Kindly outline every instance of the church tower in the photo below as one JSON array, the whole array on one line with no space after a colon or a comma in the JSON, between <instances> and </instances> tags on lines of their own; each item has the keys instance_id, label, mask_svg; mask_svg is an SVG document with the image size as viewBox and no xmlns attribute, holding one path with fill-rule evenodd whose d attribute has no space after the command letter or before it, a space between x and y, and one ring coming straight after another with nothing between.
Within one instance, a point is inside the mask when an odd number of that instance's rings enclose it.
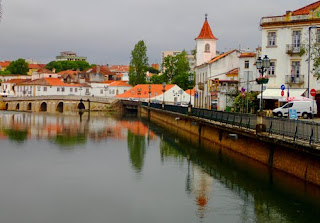
<instances>
[{"instance_id":1,"label":"church tower","mask_svg":"<svg viewBox=\"0 0 320 223\"><path fill-rule=\"evenodd\" d=\"M205 21L199 35L195 40L196 40L196 51L197 49L196 56L196 66L198 66L209 61L216 56L216 42L218 39L213 35L209 24L207 20L207 13L205 16Z\"/></svg>"}]
</instances>

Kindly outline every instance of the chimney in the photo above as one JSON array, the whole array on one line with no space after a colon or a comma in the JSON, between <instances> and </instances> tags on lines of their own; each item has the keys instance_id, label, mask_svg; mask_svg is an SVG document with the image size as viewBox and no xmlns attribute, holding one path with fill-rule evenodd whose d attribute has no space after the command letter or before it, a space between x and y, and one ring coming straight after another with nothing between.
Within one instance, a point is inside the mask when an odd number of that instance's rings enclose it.
<instances>
[{"instance_id":1,"label":"chimney","mask_svg":"<svg viewBox=\"0 0 320 223\"><path fill-rule=\"evenodd\" d=\"M52 72L55 73L56 71L55 67L54 69L53 67Z\"/></svg>"},{"instance_id":2,"label":"chimney","mask_svg":"<svg viewBox=\"0 0 320 223\"><path fill-rule=\"evenodd\" d=\"M100 73L100 66L98 64L96 67L96 72L97 74Z\"/></svg>"}]
</instances>

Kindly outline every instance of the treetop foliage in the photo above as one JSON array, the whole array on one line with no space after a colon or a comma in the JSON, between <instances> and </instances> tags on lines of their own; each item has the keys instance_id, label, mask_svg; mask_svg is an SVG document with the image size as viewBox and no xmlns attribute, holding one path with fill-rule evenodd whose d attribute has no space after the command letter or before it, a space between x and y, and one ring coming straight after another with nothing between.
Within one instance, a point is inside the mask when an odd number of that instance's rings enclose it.
<instances>
[{"instance_id":1,"label":"treetop foliage","mask_svg":"<svg viewBox=\"0 0 320 223\"><path fill-rule=\"evenodd\" d=\"M140 40L135 46L133 50L131 52L131 59L129 67L129 83L133 86L137 85L138 84L142 84L146 83L146 73L148 66L147 48L143 40Z\"/></svg>"},{"instance_id":2,"label":"treetop foliage","mask_svg":"<svg viewBox=\"0 0 320 223\"><path fill-rule=\"evenodd\" d=\"M18 60L14 61L12 61L6 69L6 71L10 72L12 74L19 74L23 75L27 74L29 69L28 67L28 63L23 59L19 58Z\"/></svg>"},{"instance_id":3,"label":"treetop foliage","mask_svg":"<svg viewBox=\"0 0 320 223\"><path fill-rule=\"evenodd\" d=\"M85 61L51 61L51 62L47 64L45 68L51 70L53 70L55 67L56 72L58 72L66 70L77 70L79 69L81 71L88 69L91 67L89 63Z\"/></svg>"}]
</instances>

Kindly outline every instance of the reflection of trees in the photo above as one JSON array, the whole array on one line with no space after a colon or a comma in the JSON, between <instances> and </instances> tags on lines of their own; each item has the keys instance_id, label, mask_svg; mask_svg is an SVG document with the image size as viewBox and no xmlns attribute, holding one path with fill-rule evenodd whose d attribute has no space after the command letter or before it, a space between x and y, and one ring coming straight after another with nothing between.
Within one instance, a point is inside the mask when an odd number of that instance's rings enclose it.
<instances>
[{"instance_id":1,"label":"reflection of trees","mask_svg":"<svg viewBox=\"0 0 320 223\"><path fill-rule=\"evenodd\" d=\"M160 150L161 160L163 161L171 158L179 163L183 163L185 159L185 155L180 151L176 148L175 148L166 141L162 140L161 139L160 146Z\"/></svg>"},{"instance_id":2,"label":"reflection of trees","mask_svg":"<svg viewBox=\"0 0 320 223\"><path fill-rule=\"evenodd\" d=\"M146 143L145 136L137 135L136 135L129 130L128 129L128 133L127 140L128 146L130 159L133 169L139 173L141 172L144 164L144 159L146 148Z\"/></svg>"},{"instance_id":3,"label":"reflection of trees","mask_svg":"<svg viewBox=\"0 0 320 223\"><path fill-rule=\"evenodd\" d=\"M7 135L10 140L15 141L21 143L27 139L28 135L28 131L26 130L20 130L10 129L7 129L3 130L6 135Z\"/></svg>"},{"instance_id":4,"label":"reflection of trees","mask_svg":"<svg viewBox=\"0 0 320 223\"><path fill-rule=\"evenodd\" d=\"M57 135L54 140L54 143L59 145L66 146L70 146L82 144L86 143L86 136L79 134L77 135Z\"/></svg>"}]
</instances>

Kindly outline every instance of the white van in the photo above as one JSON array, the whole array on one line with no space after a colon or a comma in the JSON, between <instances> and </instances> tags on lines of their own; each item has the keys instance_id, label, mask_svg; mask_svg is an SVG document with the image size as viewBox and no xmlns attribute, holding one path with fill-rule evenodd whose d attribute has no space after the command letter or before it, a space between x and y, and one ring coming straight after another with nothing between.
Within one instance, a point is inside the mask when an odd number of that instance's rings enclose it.
<instances>
[{"instance_id":1,"label":"white van","mask_svg":"<svg viewBox=\"0 0 320 223\"><path fill-rule=\"evenodd\" d=\"M279 108L277 108L273 110L273 114L274 116L283 117L287 117L289 113L289 109L295 109L297 112L297 116L299 117L303 116L302 117L306 119L309 118L307 117L312 118L314 114L315 116L317 113L317 104L315 100L311 100L313 101L292 101L286 104Z\"/></svg>"}]
</instances>

